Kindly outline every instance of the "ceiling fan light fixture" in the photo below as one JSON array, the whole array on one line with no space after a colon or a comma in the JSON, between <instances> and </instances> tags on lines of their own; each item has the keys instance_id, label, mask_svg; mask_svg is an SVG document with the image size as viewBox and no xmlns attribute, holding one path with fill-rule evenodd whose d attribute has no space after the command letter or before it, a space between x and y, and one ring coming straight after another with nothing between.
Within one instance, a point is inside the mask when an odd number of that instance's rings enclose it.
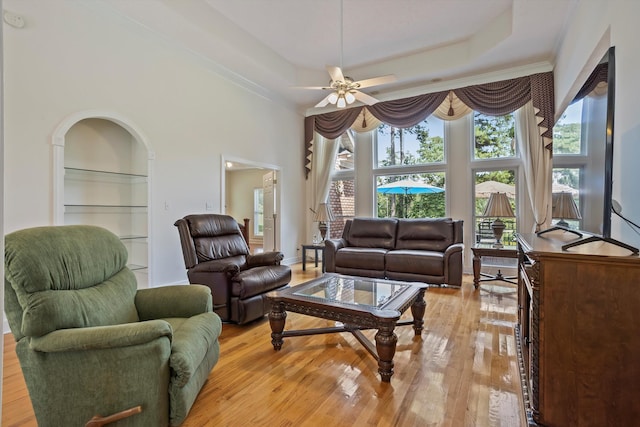
<instances>
[{"instance_id":1,"label":"ceiling fan light fixture","mask_svg":"<svg viewBox=\"0 0 640 427\"><path fill-rule=\"evenodd\" d=\"M338 108L342 108L346 107L346 102L345 97L344 95L340 95L338 98L337 102L337 106Z\"/></svg>"},{"instance_id":2,"label":"ceiling fan light fixture","mask_svg":"<svg viewBox=\"0 0 640 427\"><path fill-rule=\"evenodd\" d=\"M348 91L345 95L345 99L347 103L348 104L352 104L356 99L356 98L353 93L349 92Z\"/></svg>"},{"instance_id":3,"label":"ceiling fan light fixture","mask_svg":"<svg viewBox=\"0 0 640 427\"><path fill-rule=\"evenodd\" d=\"M337 103L339 97L337 92L334 92L330 94L327 99L331 104L336 104L336 101Z\"/></svg>"}]
</instances>

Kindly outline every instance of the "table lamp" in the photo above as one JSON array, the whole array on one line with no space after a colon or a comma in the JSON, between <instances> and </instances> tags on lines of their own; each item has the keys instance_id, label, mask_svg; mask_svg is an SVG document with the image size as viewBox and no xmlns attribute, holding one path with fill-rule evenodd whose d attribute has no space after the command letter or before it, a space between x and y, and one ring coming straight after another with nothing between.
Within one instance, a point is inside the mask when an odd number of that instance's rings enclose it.
<instances>
[{"instance_id":1,"label":"table lamp","mask_svg":"<svg viewBox=\"0 0 640 427\"><path fill-rule=\"evenodd\" d=\"M326 235L329 228L328 222L336 220L330 207L327 203L320 203L314 217L314 221L319 222L318 227L322 237L322 241L326 240Z\"/></svg>"},{"instance_id":2,"label":"table lamp","mask_svg":"<svg viewBox=\"0 0 640 427\"><path fill-rule=\"evenodd\" d=\"M501 217L515 217L514 213L511 207L510 201L505 193L496 192L491 194L484 211L483 216L488 217L495 217L496 219L492 222L491 227L496 241L493 245L494 248L502 248L503 246L501 240L505 226L504 222L501 219Z\"/></svg>"},{"instance_id":3,"label":"table lamp","mask_svg":"<svg viewBox=\"0 0 640 427\"><path fill-rule=\"evenodd\" d=\"M574 220L581 219L581 215L571 193L568 192L552 193L552 218L561 218L554 226L536 233L539 235L556 230L561 230L568 231L575 234L581 238L583 234L575 230L570 229L569 224L564 220L569 219Z\"/></svg>"}]
</instances>

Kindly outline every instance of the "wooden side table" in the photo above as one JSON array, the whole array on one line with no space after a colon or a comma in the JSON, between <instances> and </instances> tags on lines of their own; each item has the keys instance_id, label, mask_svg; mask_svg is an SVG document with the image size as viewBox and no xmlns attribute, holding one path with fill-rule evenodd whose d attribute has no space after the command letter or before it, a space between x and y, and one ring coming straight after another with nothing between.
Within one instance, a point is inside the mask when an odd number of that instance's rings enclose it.
<instances>
[{"instance_id":1,"label":"wooden side table","mask_svg":"<svg viewBox=\"0 0 640 427\"><path fill-rule=\"evenodd\" d=\"M502 281L514 284L518 284L512 279L516 279L516 277L505 277L498 268L498 274L494 275L486 274L481 272L481 260L482 256L488 256L500 258L518 258L517 247L509 247L495 248L490 244L477 244L471 247L473 254L473 260L474 286L477 290L481 281ZM481 280L481 276L486 277Z\"/></svg>"},{"instance_id":2,"label":"wooden side table","mask_svg":"<svg viewBox=\"0 0 640 427\"><path fill-rule=\"evenodd\" d=\"M325 246L323 242L322 244L302 244L302 270L305 271L306 269L306 250L313 250L314 252L315 267L319 266L318 265L318 251L321 251L322 263L322 271L323 273L325 268L324 255L324 250Z\"/></svg>"}]
</instances>

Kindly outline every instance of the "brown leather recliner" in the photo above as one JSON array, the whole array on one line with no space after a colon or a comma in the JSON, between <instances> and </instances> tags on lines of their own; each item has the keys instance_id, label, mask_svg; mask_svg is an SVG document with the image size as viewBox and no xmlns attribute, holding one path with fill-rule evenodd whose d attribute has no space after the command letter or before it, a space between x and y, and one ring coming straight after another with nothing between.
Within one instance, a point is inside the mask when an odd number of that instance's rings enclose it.
<instances>
[{"instance_id":1,"label":"brown leather recliner","mask_svg":"<svg viewBox=\"0 0 640 427\"><path fill-rule=\"evenodd\" d=\"M289 266L279 265L284 255L280 252L270 252L251 254L237 222L231 216L215 214L199 214L186 216L173 224L178 227L187 274L190 283L207 285L212 289L213 309L223 320L243 324L262 317L270 311L270 305L264 294L271 291L288 287L291 277L291 270Z\"/></svg>"}]
</instances>

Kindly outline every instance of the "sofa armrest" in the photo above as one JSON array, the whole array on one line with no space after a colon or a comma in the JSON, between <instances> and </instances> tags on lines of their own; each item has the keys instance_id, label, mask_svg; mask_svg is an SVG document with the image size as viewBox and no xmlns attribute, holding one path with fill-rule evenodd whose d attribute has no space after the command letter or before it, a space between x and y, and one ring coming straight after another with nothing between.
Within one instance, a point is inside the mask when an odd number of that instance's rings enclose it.
<instances>
[{"instance_id":1,"label":"sofa armrest","mask_svg":"<svg viewBox=\"0 0 640 427\"><path fill-rule=\"evenodd\" d=\"M456 243L458 244L453 244L446 249L444 253L444 255L445 259L455 253L462 252L465 246L461 243Z\"/></svg>"},{"instance_id":2,"label":"sofa armrest","mask_svg":"<svg viewBox=\"0 0 640 427\"><path fill-rule=\"evenodd\" d=\"M47 353L95 350L128 347L146 343L162 337L167 337L170 344L173 335L171 326L165 320L151 320L153 321L131 323L116 325L56 330L40 337L31 337L30 346L33 350Z\"/></svg>"},{"instance_id":3,"label":"sofa armrest","mask_svg":"<svg viewBox=\"0 0 640 427\"><path fill-rule=\"evenodd\" d=\"M343 238L338 239L329 239L325 240L324 259L324 266L326 272L335 272L336 265L335 262L335 256L338 250L347 246L347 241Z\"/></svg>"},{"instance_id":4,"label":"sofa armrest","mask_svg":"<svg viewBox=\"0 0 640 427\"><path fill-rule=\"evenodd\" d=\"M207 286L195 284L193 285L176 285L145 289L138 290L135 297L135 303L140 320L148 320L173 317L178 317L187 318L199 314L212 311L212 300L211 289Z\"/></svg>"},{"instance_id":5,"label":"sofa armrest","mask_svg":"<svg viewBox=\"0 0 640 427\"><path fill-rule=\"evenodd\" d=\"M462 286L462 280L463 271L462 266L462 257L464 246L461 242L450 246L445 250L443 259L444 265L445 280L448 286Z\"/></svg>"},{"instance_id":6,"label":"sofa armrest","mask_svg":"<svg viewBox=\"0 0 640 427\"><path fill-rule=\"evenodd\" d=\"M251 255L247 255L247 263L248 267L265 266L274 265L278 265L284 257L283 253L276 251L271 252L265 252Z\"/></svg>"}]
</instances>

